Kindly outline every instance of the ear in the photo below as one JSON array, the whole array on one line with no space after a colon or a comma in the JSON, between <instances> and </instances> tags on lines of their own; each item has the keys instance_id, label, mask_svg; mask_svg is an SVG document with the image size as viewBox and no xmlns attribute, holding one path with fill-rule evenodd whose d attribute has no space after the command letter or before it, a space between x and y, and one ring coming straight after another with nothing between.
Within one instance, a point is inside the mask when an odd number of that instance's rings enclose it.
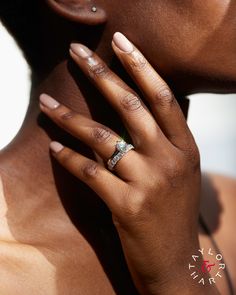
<instances>
[{"instance_id":1,"label":"ear","mask_svg":"<svg viewBox=\"0 0 236 295\"><path fill-rule=\"evenodd\" d=\"M58 14L65 18L69 19L69 20L89 25L97 25L102 24L106 22L107 18L105 11L100 7L96 5L96 0L46 0L47 4Z\"/></svg>"}]
</instances>

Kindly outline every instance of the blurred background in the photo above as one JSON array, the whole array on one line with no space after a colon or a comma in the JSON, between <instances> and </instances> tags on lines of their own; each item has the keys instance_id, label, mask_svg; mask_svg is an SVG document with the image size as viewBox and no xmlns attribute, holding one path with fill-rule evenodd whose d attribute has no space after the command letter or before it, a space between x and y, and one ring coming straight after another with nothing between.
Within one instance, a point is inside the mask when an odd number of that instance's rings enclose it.
<instances>
[{"instance_id":1,"label":"blurred background","mask_svg":"<svg viewBox=\"0 0 236 295\"><path fill-rule=\"evenodd\" d=\"M191 102L188 123L200 150L203 170L236 177L236 95L223 95L199 94L190 97ZM19 130L23 121L28 104L30 88L29 78L30 72L22 55L11 37L0 23L0 150L9 143ZM10 83L14 80L14 86Z\"/></svg>"}]
</instances>

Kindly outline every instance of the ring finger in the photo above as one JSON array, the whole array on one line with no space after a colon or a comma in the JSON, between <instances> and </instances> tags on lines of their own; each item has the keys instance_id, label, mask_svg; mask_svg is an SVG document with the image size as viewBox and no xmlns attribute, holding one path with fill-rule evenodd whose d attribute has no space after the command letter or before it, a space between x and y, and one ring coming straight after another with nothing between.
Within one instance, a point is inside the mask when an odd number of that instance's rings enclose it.
<instances>
[{"instance_id":1,"label":"ring finger","mask_svg":"<svg viewBox=\"0 0 236 295\"><path fill-rule=\"evenodd\" d=\"M86 144L91 148L106 162L111 157L115 150L116 143L122 139L113 131L109 128L84 116L81 115L65 106L61 104L51 97L43 93L40 97L40 109L49 117L59 126ZM130 151L128 158L125 154L125 162L122 158L116 165L115 170L118 171L120 176L124 176L127 180L127 176L131 176L134 169L131 170L130 167L133 167L134 163L137 163L138 159L137 153Z\"/></svg>"}]
</instances>

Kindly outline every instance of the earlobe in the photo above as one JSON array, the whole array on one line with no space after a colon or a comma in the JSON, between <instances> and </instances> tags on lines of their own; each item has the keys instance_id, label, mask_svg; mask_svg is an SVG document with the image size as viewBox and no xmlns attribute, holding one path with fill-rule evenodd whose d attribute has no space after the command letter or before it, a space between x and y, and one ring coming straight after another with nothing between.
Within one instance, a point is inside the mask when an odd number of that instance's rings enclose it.
<instances>
[{"instance_id":1,"label":"earlobe","mask_svg":"<svg viewBox=\"0 0 236 295\"><path fill-rule=\"evenodd\" d=\"M63 17L68 19L72 21L78 22L83 24L92 25L97 25L102 24L106 22L107 18L105 11L100 7L96 5L95 0L93 1L79 0L45 0L48 4L54 11L55 12Z\"/></svg>"}]
</instances>

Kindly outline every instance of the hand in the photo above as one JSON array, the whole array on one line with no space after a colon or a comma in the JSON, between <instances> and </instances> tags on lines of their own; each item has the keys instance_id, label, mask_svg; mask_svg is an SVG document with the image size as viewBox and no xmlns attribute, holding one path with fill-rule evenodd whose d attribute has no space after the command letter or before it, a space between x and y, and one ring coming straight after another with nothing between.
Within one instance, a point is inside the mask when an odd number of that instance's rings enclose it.
<instances>
[{"instance_id":1,"label":"hand","mask_svg":"<svg viewBox=\"0 0 236 295\"><path fill-rule=\"evenodd\" d=\"M128 152L115 166L115 174L96 162L85 157L56 142L50 144L54 156L63 166L93 189L102 199L112 212L113 220L120 237L123 249L133 280L141 294L179 294L178 291L194 294L196 283L192 281L188 269L188 264L192 254L199 248L198 233L198 225L200 190L200 170L198 149L181 110L174 96L168 86L152 67L138 49L119 33L115 33L112 46L115 53L141 90L148 103L148 108L134 91L114 73L107 66L96 54L81 44L73 44L70 51L71 56L81 69L94 83L119 114L130 135L135 149ZM42 94L40 108L46 114L57 124L88 145L106 162L114 152L116 143L120 140L120 136L108 128L75 112L46 95ZM199 286L195 294L199 294Z\"/></svg>"}]
</instances>

